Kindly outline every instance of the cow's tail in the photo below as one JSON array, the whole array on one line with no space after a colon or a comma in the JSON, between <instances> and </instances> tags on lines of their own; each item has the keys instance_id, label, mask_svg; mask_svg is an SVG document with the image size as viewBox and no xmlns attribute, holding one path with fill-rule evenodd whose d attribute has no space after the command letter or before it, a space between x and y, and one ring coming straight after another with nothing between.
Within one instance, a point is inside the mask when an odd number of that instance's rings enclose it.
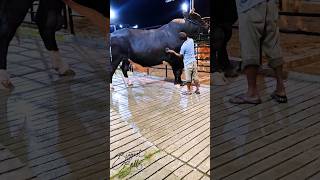
<instances>
[{"instance_id":1,"label":"cow's tail","mask_svg":"<svg viewBox=\"0 0 320 180\"><path fill-rule=\"evenodd\" d=\"M17 40L18 44L19 46L21 41L20 37L19 32L19 27L15 34L14 38Z\"/></svg>"}]
</instances>

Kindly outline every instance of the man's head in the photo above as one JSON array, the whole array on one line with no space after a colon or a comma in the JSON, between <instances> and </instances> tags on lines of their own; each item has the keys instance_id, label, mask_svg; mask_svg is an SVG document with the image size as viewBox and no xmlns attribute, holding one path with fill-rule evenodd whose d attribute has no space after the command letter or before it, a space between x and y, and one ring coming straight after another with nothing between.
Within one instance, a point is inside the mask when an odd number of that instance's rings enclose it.
<instances>
[{"instance_id":1,"label":"man's head","mask_svg":"<svg viewBox=\"0 0 320 180\"><path fill-rule=\"evenodd\" d=\"M187 40L187 34L184 32L179 32L179 38L184 41Z\"/></svg>"}]
</instances>

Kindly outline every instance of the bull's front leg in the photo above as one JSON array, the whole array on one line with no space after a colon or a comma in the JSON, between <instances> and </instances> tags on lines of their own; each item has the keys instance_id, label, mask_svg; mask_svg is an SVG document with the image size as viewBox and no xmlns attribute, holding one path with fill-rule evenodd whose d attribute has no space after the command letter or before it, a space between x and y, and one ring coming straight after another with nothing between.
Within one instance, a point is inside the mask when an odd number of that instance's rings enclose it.
<instances>
[{"instance_id":1,"label":"bull's front leg","mask_svg":"<svg viewBox=\"0 0 320 180\"><path fill-rule=\"evenodd\" d=\"M8 49L10 42L13 38L19 25L21 24L24 18L27 13L29 8L32 4L32 0L23 0L25 1L17 0L13 0L9 1L0 1L1 2L0 13L0 89L3 90L12 90L14 86L11 82L10 77L10 76L7 71L7 59ZM19 4L19 8L17 8L17 4Z\"/></svg>"},{"instance_id":2,"label":"bull's front leg","mask_svg":"<svg viewBox=\"0 0 320 180\"><path fill-rule=\"evenodd\" d=\"M134 86L133 85L133 84L131 80L129 79L128 72L130 69L130 64L129 60L125 59L122 61L121 69L124 76L125 83L126 83L128 87Z\"/></svg>"},{"instance_id":3,"label":"bull's front leg","mask_svg":"<svg viewBox=\"0 0 320 180\"><path fill-rule=\"evenodd\" d=\"M75 75L75 73L66 62L62 60L60 53L58 50L49 50L48 48L50 57L51 61L53 70L54 68L58 73L58 74L62 76Z\"/></svg>"},{"instance_id":4,"label":"bull's front leg","mask_svg":"<svg viewBox=\"0 0 320 180\"><path fill-rule=\"evenodd\" d=\"M0 36L1 41L0 42L0 89L3 90L9 90L13 89L13 85L10 80L10 76L7 72L7 56L9 43L7 42L9 41L8 37L5 37L4 34L7 34L8 29L2 29L0 33L1 33Z\"/></svg>"},{"instance_id":5,"label":"bull's front leg","mask_svg":"<svg viewBox=\"0 0 320 180\"><path fill-rule=\"evenodd\" d=\"M61 57L57 44L55 37L55 32L61 28L61 23L62 17L61 12L63 5L63 3L59 1L53 0L45 0L47 1L41 0L40 3L36 17L36 22L38 26L40 35L43 40L44 43L46 48L49 52L50 57L52 65L53 68L57 71L59 75L64 76L73 75L76 73L70 68L69 64L64 61Z\"/></svg>"},{"instance_id":6,"label":"bull's front leg","mask_svg":"<svg viewBox=\"0 0 320 180\"><path fill-rule=\"evenodd\" d=\"M173 72L174 76L175 79L174 84L177 85L183 86L183 81L182 83L181 77L183 70L182 68L173 68Z\"/></svg>"}]
</instances>

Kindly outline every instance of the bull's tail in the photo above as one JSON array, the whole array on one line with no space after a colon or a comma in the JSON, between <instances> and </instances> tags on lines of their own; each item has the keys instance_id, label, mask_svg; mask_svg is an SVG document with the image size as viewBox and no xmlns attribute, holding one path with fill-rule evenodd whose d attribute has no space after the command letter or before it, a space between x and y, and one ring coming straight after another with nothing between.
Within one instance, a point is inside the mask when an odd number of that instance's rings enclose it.
<instances>
[{"instance_id":1,"label":"bull's tail","mask_svg":"<svg viewBox=\"0 0 320 180\"><path fill-rule=\"evenodd\" d=\"M17 40L18 44L19 46L21 42L21 41L19 33L19 29L18 29L15 34L14 38Z\"/></svg>"}]
</instances>

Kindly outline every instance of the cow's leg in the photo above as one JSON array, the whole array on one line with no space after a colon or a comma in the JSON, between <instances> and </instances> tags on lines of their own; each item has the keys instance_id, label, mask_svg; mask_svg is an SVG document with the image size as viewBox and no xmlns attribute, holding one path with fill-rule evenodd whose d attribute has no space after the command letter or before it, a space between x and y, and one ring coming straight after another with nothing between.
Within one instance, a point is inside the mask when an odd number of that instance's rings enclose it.
<instances>
[{"instance_id":1,"label":"cow's leg","mask_svg":"<svg viewBox=\"0 0 320 180\"><path fill-rule=\"evenodd\" d=\"M64 4L61 1L57 0L40 0L40 3L36 17L36 21L39 28L39 32L41 37L42 38L46 48L49 52L52 64L52 66L59 74L60 75L73 75L75 74L73 70L71 70L68 64L62 60L59 51L55 37L55 32L61 28L62 22L62 16L61 12Z\"/></svg>"},{"instance_id":2,"label":"cow's leg","mask_svg":"<svg viewBox=\"0 0 320 180\"><path fill-rule=\"evenodd\" d=\"M181 77L183 70L182 68L172 67L173 72L175 80L174 79L174 83L175 85L180 84L181 87L183 84L181 78Z\"/></svg>"},{"instance_id":3,"label":"cow's leg","mask_svg":"<svg viewBox=\"0 0 320 180\"><path fill-rule=\"evenodd\" d=\"M130 61L129 63L128 59L123 59L122 62L121 69L125 79L126 83L128 86L132 86L133 84L130 80L128 76L128 73L127 73L130 69Z\"/></svg>"},{"instance_id":4,"label":"cow's leg","mask_svg":"<svg viewBox=\"0 0 320 180\"><path fill-rule=\"evenodd\" d=\"M113 54L113 50L112 52L112 59L111 63L110 78L110 89L113 89L112 80L112 78L115 72L121 61L121 57L118 56Z\"/></svg>"},{"instance_id":5,"label":"cow's leg","mask_svg":"<svg viewBox=\"0 0 320 180\"><path fill-rule=\"evenodd\" d=\"M15 34L18 27L22 22L27 13L29 8L32 4L32 0L23 0L25 1L17 0L12 0L8 1L0 1L0 89L5 90L9 90L13 89L13 86L10 80L10 76L7 72L7 59L8 47Z\"/></svg>"}]
</instances>

